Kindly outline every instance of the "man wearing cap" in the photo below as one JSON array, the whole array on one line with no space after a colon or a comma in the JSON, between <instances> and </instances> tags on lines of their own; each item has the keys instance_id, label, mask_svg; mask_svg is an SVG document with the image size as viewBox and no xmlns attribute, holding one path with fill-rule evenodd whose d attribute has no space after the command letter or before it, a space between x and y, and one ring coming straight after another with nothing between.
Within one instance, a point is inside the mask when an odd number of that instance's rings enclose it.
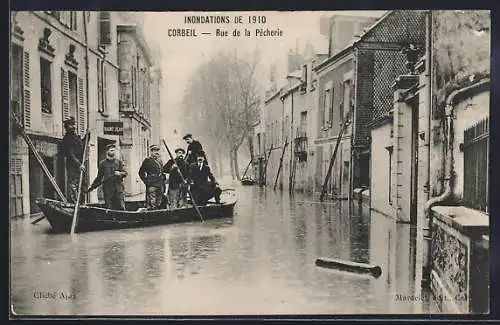
<instances>
[{"instance_id":1,"label":"man wearing cap","mask_svg":"<svg viewBox=\"0 0 500 325\"><path fill-rule=\"evenodd\" d=\"M63 122L64 128L66 132L62 140L61 145L63 155L66 159L67 182L69 191L68 196L68 201L72 203L76 203L79 190L78 186L79 184L80 172L85 172L85 168L83 159L84 145L84 140L77 135L75 129L76 129L75 120L72 116ZM84 191L80 191L80 203L85 201ZM82 179L82 188L86 188L86 178L85 175ZM91 136L88 132L86 136Z\"/></svg>"},{"instance_id":2,"label":"man wearing cap","mask_svg":"<svg viewBox=\"0 0 500 325\"><path fill-rule=\"evenodd\" d=\"M186 157L186 161L188 165L188 166L196 162L197 157L199 153L203 153L205 162L205 164L209 164L207 162L206 156L204 153L203 148L200 142L196 140L194 140L192 134L188 133L183 138L186 142L188 144Z\"/></svg>"},{"instance_id":3,"label":"man wearing cap","mask_svg":"<svg viewBox=\"0 0 500 325\"><path fill-rule=\"evenodd\" d=\"M163 173L163 163L160 156L160 148L156 145L150 145L150 157L145 158L139 170L139 176L146 186L146 209L159 209L163 200L164 186L165 179Z\"/></svg>"},{"instance_id":4,"label":"man wearing cap","mask_svg":"<svg viewBox=\"0 0 500 325\"><path fill-rule=\"evenodd\" d=\"M124 189L123 178L127 176L124 164L121 159L116 158L116 144L108 144L106 147L106 158L99 162L98 173L91 186L85 192L89 192L101 185L103 193L106 209L125 210L124 195Z\"/></svg>"},{"instance_id":5,"label":"man wearing cap","mask_svg":"<svg viewBox=\"0 0 500 325\"><path fill-rule=\"evenodd\" d=\"M204 152L198 152L196 163L192 164L189 169L189 178L191 182L191 193L196 204L199 205L203 205L207 203L207 201L213 197L215 198L216 203L220 203L220 195L222 191L218 186L218 182L217 182L208 165L205 164L205 158Z\"/></svg>"},{"instance_id":6,"label":"man wearing cap","mask_svg":"<svg viewBox=\"0 0 500 325\"><path fill-rule=\"evenodd\" d=\"M163 173L169 174L167 196L170 204L172 208L177 208L183 206L186 198L187 192L187 182L186 180L188 176L189 167L184 160L184 156L185 152L183 148L177 148L175 151L176 156L174 160L170 159L163 168Z\"/></svg>"}]
</instances>

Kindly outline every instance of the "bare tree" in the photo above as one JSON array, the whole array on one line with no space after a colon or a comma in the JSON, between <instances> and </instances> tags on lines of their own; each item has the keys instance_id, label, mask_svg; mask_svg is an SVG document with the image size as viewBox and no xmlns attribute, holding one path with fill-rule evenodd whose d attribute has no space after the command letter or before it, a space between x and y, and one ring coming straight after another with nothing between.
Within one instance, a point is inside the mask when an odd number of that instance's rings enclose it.
<instances>
[{"instance_id":1,"label":"bare tree","mask_svg":"<svg viewBox=\"0 0 500 325\"><path fill-rule=\"evenodd\" d=\"M249 56L243 56L236 52L224 52L220 51L206 63L202 64L190 79L184 99L184 113L186 124L191 128L195 128L210 152L214 154L213 159L217 159L217 166L221 169L222 164L220 152L227 151L230 167L231 177L240 180L238 159L238 151L245 140L251 137L253 128L258 124L259 120L260 91L256 76L256 72L260 59L260 54L256 50Z\"/></svg>"}]
</instances>

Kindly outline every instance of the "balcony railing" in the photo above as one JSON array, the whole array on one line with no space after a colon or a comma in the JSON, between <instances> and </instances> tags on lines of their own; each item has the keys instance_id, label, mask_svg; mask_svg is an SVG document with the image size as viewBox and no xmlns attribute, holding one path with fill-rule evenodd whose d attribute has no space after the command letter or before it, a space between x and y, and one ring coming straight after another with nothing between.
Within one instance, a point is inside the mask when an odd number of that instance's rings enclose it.
<instances>
[{"instance_id":1,"label":"balcony railing","mask_svg":"<svg viewBox=\"0 0 500 325\"><path fill-rule=\"evenodd\" d=\"M294 154L297 158L298 156L299 161L307 161L308 143L307 133L303 130L299 128L298 130L297 128L296 135L294 141Z\"/></svg>"}]
</instances>

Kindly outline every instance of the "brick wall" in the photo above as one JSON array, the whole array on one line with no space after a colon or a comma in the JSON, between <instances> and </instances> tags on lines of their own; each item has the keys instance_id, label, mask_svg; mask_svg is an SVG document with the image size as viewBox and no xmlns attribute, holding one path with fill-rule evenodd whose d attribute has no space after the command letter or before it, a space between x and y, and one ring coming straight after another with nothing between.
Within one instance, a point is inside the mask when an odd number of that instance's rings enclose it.
<instances>
[{"instance_id":1,"label":"brick wall","mask_svg":"<svg viewBox=\"0 0 500 325\"><path fill-rule=\"evenodd\" d=\"M365 126L371 121L371 111L373 103L373 97L374 63L373 59L374 55L373 51L359 49L357 57L357 74L356 97L356 110L355 114L356 118L355 133L355 142L358 144L369 144L367 138L369 135L369 129Z\"/></svg>"}]
</instances>

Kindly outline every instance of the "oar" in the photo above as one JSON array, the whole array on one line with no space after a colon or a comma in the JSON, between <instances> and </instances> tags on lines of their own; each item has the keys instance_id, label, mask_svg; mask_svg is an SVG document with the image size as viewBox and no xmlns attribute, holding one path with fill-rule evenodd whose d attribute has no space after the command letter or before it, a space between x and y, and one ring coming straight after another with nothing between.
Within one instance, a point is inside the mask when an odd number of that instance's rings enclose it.
<instances>
[{"instance_id":1,"label":"oar","mask_svg":"<svg viewBox=\"0 0 500 325\"><path fill-rule=\"evenodd\" d=\"M363 274L370 274L376 278L380 277L382 270L380 266L376 265L346 261L337 259L327 258L318 258L316 261L316 266L332 269L336 269L338 270L351 272Z\"/></svg>"},{"instance_id":2,"label":"oar","mask_svg":"<svg viewBox=\"0 0 500 325\"><path fill-rule=\"evenodd\" d=\"M80 171L79 181L78 194L73 217L71 228L71 232L72 236L74 234L78 216L78 212L79 208L81 194L82 188L83 174L83 170ZM87 132L86 137L84 151L82 160L82 164L86 161L87 149L90 136L89 132Z\"/></svg>"},{"instance_id":3,"label":"oar","mask_svg":"<svg viewBox=\"0 0 500 325\"><path fill-rule=\"evenodd\" d=\"M194 200L193 196L189 187L189 185L187 189L192 201L194 207L201 220L201 222L204 222L204 219ZM175 164L175 160L166 143L164 139L162 139L162 141L170 157ZM186 180L185 179L181 171L179 166L177 169L177 170L181 178L181 181L183 182Z\"/></svg>"}]
</instances>

